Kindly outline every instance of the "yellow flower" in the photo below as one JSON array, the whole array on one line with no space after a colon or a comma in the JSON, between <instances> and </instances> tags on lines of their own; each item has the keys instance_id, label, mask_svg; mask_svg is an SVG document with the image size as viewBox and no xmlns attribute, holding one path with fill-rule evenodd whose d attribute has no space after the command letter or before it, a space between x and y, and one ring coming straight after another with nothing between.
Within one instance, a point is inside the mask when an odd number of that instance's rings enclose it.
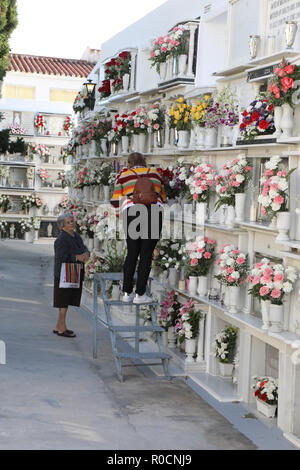
<instances>
[{"instance_id":1,"label":"yellow flower","mask_svg":"<svg viewBox=\"0 0 300 470\"><path fill-rule=\"evenodd\" d=\"M182 97L181 97L177 99L178 104L179 103L183 103L184 102L184 98Z\"/></svg>"},{"instance_id":2,"label":"yellow flower","mask_svg":"<svg viewBox=\"0 0 300 470\"><path fill-rule=\"evenodd\" d=\"M185 117L184 120L185 123L187 123L189 119L188 117Z\"/></svg>"},{"instance_id":3,"label":"yellow flower","mask_svg":"<svg viewBox=\"0 0 300 470\"><path fill-rule=\"evenodd\" d=\"M206 108L207 107L207 103L203 103L203 108Z\"/></svg>"},{"instance_id":4,"label":"yellow flower","mask_svg":"<svg viewBox=\"0 0 300 470\"><path fill-rule=\"evenodd\" d=\"M174 121L175 126L178 122L177 120L174 120Z\"/></svg>"},{"instance_id":5,"label":"yellow flower","mask_svg":"<svg viewBox=\"0 0 300 470\"><path fill-rule=\"evenodd\" d=\"M210 95L205 95L204 97L205 101L208 101L210 99Z\"/></svg>"},{"instance_id":6,"label":"yellow flower","mask_svg":"<svg viewBox=\"0 0 300 470\"><path fill-rule=\"evenodd\" d=\"M202 111L203 107L204 106L199 105L198 107L197 105L197 111Z\"/></svg>"}]
</instances>

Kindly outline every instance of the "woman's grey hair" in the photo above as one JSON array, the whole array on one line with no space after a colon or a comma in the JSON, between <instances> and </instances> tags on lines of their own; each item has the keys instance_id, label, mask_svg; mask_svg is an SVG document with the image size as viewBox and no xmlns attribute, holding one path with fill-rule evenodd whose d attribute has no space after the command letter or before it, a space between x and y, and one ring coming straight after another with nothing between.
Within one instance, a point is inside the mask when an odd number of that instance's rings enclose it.
<instances>
[{"instance_id":1,"label":"woman's grey hair","mask_svg":"<svg viewBox=\"0 0 300 470\"><path fill-rule=\"evenodd\" d=\"M67 212L62 214L58 217L57 222L58 228L61 230L64 226L64 222L66 218L70 218L74 219L73 215L70 213Z\"/></svg>"}]
</instances>

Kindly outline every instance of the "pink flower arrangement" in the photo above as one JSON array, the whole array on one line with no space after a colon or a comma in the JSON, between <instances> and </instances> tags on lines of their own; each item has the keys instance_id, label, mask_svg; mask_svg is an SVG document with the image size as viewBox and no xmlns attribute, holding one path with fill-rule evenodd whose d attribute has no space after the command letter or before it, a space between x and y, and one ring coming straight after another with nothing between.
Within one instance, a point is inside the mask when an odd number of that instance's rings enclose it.
<instances>
[{"instance_id":1,"label":"pink flower arrangement","mask_svg":"<svg viewBox=\"0 0 300 470\"><path fill-rule=\"evenodd\" d=\"M247 260L248 256L243 253L238 249L237 249L232 245L226 243L219 252L220 257L218 258L216 263L219 268L219 273L215 276L219 281L222 284L229 286L240 286L244 284L248 271L248 267Z\"/></svg>"},{"instance_id":2,"label":"pink flower arrangement","mask_svg":"<svg viewBox=\"0 0 300 470\"><path fill-rule=\"evenodd\" d=\"M204 163L200 163L190 167L190 175L186 182L188 187L188 191L193 200L199 202L209 202L209 197L210 191L214 184L214 180L215 172L212 165Z\"/></svg>"},{"instance_id":3,"label":"pink flower arrangement","mask_svg":"<svg viewBox=\"0 0 300 470\"><path fill-rule=\"evenodd\" d=\"M44 169L41 168L39 171L40 179L41 177L42 181L46 181L48 177L48 172Z\"/></svg>"},{"instance_id":4,"label":"pink flower arrangement","mask_svg":"<svg viewBox=\"0 0 300 470\"><path fill-rule=\"evenodd\" d=\"M173 289L172 291L168 292L160 306L160 310L158 316L158 322L166 331L170 327L175 326L181 305L178 300L178 296Z\"/></svg>"},{"instance_id":5,"label":"pink flower arrangement","mask_svg":"<svg viewBox=\"0 0 300 470\"><path fill-rule=\"evenodd\" d=\"M179 313L175 326L175 333L178 335L179 343L181 343L185 340L197 338L199 331L199 321L202 317L202 312L196 309L195 302L191 299L190 299L180 308Z\"/></svg>"},{"instance_id":6,"label":"pink flower arrangement","mask_svg":"<svg viewBox=\"0 0 300 470\"><path fill-rule=\"evenodd\" d=\"M190 276L205 276L207 275L214 258L215 246L215 240L199 236L201 237L197 237L195 241L187 243L185 247L187 254L187 263L186 270Z\"/></svg>"},{"instance_id":7,"label":"pink flower arrangement","mask_svg":"<svg viewBox=\"0 0 300 470\"><path fill-rule=\"evenodd\" d=\"M261 262L255 264L247 278L247 282L250 286L248 292L260 300L269 300L274 304L282 305L284 295L292 291L292 286L297 278L295 268L291 267L285 267L281 264L272 264L269 259L263 258Z\"/></svg>"}]
</instances>

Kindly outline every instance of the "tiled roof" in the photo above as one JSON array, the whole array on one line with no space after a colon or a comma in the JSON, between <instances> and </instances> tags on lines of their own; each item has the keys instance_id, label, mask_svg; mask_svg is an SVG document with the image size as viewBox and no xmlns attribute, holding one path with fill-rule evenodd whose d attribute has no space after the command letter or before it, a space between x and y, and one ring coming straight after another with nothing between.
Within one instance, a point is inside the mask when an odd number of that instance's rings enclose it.
<instances>
[{"instance_id":1,"label":"tiled roof","mask_svg":"<svg viewBox=\"0 0 300 470\"><path fill-rule=\"evenodd\" d=\"M29 73L35 73L49 75L56 75L80 77L87 77L94 67L96 63L91 63L85 60L67 59L32 55L16 54L10 54L11 61L9 71L13 71Z\"/></svg>"}]
</instances>

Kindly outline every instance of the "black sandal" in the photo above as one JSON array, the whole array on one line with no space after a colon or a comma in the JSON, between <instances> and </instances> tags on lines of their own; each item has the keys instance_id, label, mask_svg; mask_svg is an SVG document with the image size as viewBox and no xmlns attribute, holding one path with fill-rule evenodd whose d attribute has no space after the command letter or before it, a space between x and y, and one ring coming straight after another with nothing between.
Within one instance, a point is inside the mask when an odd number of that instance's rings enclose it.
<instances>
[{"instance_id":1,"label":"black sandal","mask_svg":"<svg viewBox=\"0 0 300 470\"><path fill-rule=\"evenodd\" d=\"M64 331L68 332L66 333L72 334L75 332L73 331L68 329ZM58 330L53 330L54 335L55 334L58 334Z\"/></svg>"},{"instance_id":2,"label":"black sandal","mask_svg":"<svg viewBox=\"0 0 300 470\"><path fill-rule=\"evenodd\" d=\"M71 338L75 338L76 336L77 335L72 332L74 334L70 334L68 330L66 330L62 333L57 332L56 334L59 336L67 337Z\"/></svg>"}]
</instances>

